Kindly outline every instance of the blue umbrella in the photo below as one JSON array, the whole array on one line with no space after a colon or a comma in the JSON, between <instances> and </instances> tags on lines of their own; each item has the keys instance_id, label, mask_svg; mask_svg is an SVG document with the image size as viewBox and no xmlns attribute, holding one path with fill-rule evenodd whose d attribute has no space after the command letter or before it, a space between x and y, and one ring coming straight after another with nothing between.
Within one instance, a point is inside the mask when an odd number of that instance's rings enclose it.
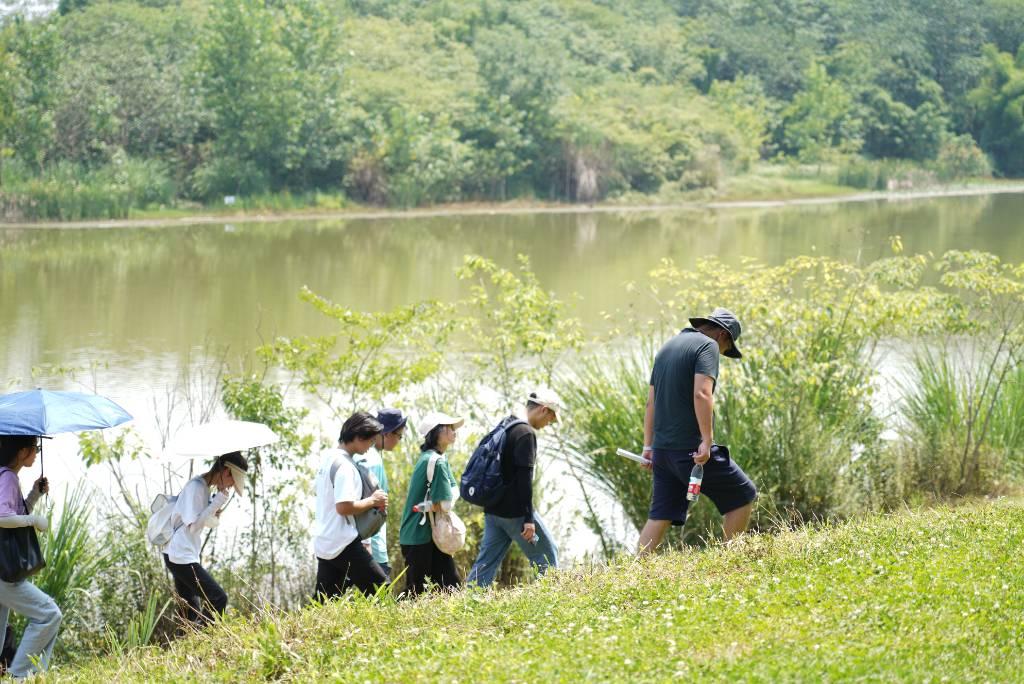
<instances>
[{"instance_id":1,"label":"blue umbrella","mask_svg":"<svg viewBox=\"0 0 1024 684\"><path fill-rule=\"evenodd\" d=\"M42 436L112 427L131 420L132 416L111 400L98 395L64 391L50 391L37 389L0 396L0 435L25 435Z\"/></svg>"}]
</instances>

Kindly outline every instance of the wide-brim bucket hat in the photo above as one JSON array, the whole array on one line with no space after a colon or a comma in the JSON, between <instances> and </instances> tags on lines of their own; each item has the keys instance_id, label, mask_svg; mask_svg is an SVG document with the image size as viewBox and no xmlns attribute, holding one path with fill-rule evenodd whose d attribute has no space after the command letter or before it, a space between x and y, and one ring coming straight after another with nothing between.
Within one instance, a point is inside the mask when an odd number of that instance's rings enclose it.
<instances>
[{"instance_id":1,"label":"wide-brim bucket hat","mask_svg":"<svg viewBox=\"0 0 1024 684\"><path fill-rule=\"evenodd\" d=\"M712 324L722 328L730 335L732 344L730 349L724 352L724 355L728 357L738 359L742 358L742 354L737 346L737 342L742 332L742 327L737 317L730 310L723 308L716 308L708 317L697 317L688 319L694 327L707 324Z\"/></svg>"},{"instance_id":2,"label":"wide-brim bucket hat","mask_svg":"<svg viewBox=\"0 0 1024 684\"><path fill-rule=\"evenodd\" d=\"M377 419L382 425L384 434L392 433L397 431L404 427L407 423L408 417L403 415L401 410L394 408L383 408L377 414Z\"/></svg>"},{"instance_id":3,"label":"wide-brim bucket hat","mask_svg":"<svg viewBox=\"0 0 1024 684\"><path fill-rule=\"evenodd\" d=\"M226 466L233 476L234 488L238 495L243 495L245 486L247 479L247 471L243 470L235 464L227 461L224 465Z\"/></svg>"}]
</instances>

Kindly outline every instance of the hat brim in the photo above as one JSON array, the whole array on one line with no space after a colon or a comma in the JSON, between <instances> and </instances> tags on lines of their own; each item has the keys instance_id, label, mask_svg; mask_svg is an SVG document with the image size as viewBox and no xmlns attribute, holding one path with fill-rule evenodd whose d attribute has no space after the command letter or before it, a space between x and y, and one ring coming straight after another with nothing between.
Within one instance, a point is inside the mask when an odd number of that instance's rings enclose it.
<instances>
[{"instance_id":1,"label":"hat brim","mask_svg":"<svg viewBox=\"0 0 1024 684\"><path fill-rule=\"evenodd\" d=\"M424 426L420 426L419 432L422 439L433 429L440 425L449 425L454 429L458 429L464 425L464 419L450 416L443 416L443 419L435 423L428 428L424 429Z\"/></svg>"},{"instance_id":2,"label":"hat brim","mask_svg":"<svg viewBox=\"0 0 1024 684\"><path fill-rule=\"evenodd\" d=\"M234 489L238 495L244 495L244 488L247 478L247 473L231 463L225 463L225 466L229 469L232 474L234 483Z\"/></svg>"},{"instance_id":3,"label":"hat brim","mask_svg":"<svg viewBox=\"0 0 1024 684\"><path fill-rule=\"evenodd\" d=\"M689 318L689 321L695 328L701 325L709 324L714 325L726 331L730 338L731 344L731 348L723 353L724 356L735 359L742 359L742 354L736 345L736 342L728 328L715 321L716 320L700 317Z\"/></svg>"}]
</instances>

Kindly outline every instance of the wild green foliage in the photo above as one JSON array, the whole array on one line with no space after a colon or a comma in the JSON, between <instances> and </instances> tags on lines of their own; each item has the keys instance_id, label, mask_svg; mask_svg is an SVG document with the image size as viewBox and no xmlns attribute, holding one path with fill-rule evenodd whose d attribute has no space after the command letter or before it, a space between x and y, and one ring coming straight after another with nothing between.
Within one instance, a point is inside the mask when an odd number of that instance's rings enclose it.
<instances>
[{"instance_id":1,"label":"wild green foliage","mask_svg":"<svg viewBox=\"0 0 1024 684\"><path fill-rule=\"evenodd\" d=\"M484 681L517 680L525 673L541 681L611 680L666 681L682 678L737 682L829 680L927 680L1012 681L1018 677L1017 648L1024 635L1018 616L1024 602L1019 588L1024 578L1015 554L1024 540L1024 511L1018 501L1006 500L888 516L873 516L851 523L748 538L701 552L670 553L640 561L624 558L605 568L554 573L528 588L491 593L477 592L405 602L347 599L293 613L235 619L163 650L150 649L94 661L78 668L52 671L50 679L75 682L203 679L219 681L314 680L356 671L368 680L425 681L437 678L437 653L457 654L460 667Z\"/></svg>"},{"instance_id":2,"label":"wild green foliage","mask_svg":"<svg viewBox=\"0 0 1024 684\"><path fill-rule=\"evenodd\" d=\"M524 405L527 392L539 386L552 384L559 360L579 346L582 338L579 322L566 314L566 304L540 285L526 258L520 256L518 270L508 270L483 257L469 255L452 276L470 283L467 298L450 305L427 301L399 307L391 311L367 313L334 304L306 289L300 295L338 325L338 332L332 335L277 340L259 350L264 359L296 375L300 386L328 406L339 423L355 410L376 411L383 403L420 410L445 410L491 424L502 414ZM397 535L412 469L419 454L419 442L412 436L406 446L384 457L393 509L388 522L393 568L396 574L403 569ZM464 572L472 565L482 531L483 517L481 509L457 502L457 510L469 526L468 543L456 559ZM235 406L239 388L250 400L271 391L277 410L281 410L279 389L260 388L260 382L248 380L239 385L231 380L224 388L229 411L241 417ZM463 431L461 440L447 455L458 474L478 437ZM503 580L520 579L525 570L516 560L507 562Z\"/></svg>"},{"instance_id":3,"label":"wild green foliage","mask_svg":"<svg viewBox=\"0 0 1024 684\"><path fill-rule=\"evenodd\" d=\"M55 515L49 533L39 535L46 565L33 582L62 606L72 609L78 605L85 590L99 573L104 572L109 565L109 558L94 542L90 534L92 523L91 518L94 512L88 501L86 490L81 486L67 493L62 503L59 517Z\"/></svg>"},{"instance_id":4,"label":"wild green foliage","mask_svg":"<svg viewBox=\"0 0 1024 684\"><path fill-rule=\"evenodd\" d=\"M320 3L303 1L277 6L250 0L232 0L213 4L199 52L197 74L204 104L212 116L211 127L218 132L195 176L195 190L205 198L222 194L245 195L281 188L289 177L296 187L319 187L317 174L338 171L341 155L339 124L341 99L340 36L338 22Z\"/></svg>"},{"instance_id":5,"label":"wild green foliage","mask_svg":"<svg viewBox=\"0 0 1024 684\"><path fill-rule=\"evenodd\" d=\"M1008 478L1007 461L1019 457L1021 445L1015 419L1010 416L1020 401L1021 358L1019 350L1024 339L1024 267L1003 263L996 255L973 252L950 252L937 262L942 284L957 294L946 338L929 342L936 348L922 348L915 360L915 373L908 386L906 415L912 429L915 460L915 485L934 494L969 494L997 490Z\"/></svg>"},{"instance_id":6,"label":"wild green foliage","mask_svg":"<svg viewBox=\"0 0 1024 684\"><path fill-rule=\"evenodd\" d=\"M149 596L144 610L132 616L123 635L118 635L107 625L105 635L109 652L118 655L123 655L133 649L150 645L158 625L163 618L172 601L168 599L160 603L161 599L155 592Z\"/></svg>"},{"instance_id":7,"label":"wild green foliage","mask_svg":"<svg viewBox=\"0 0 1024 684\"><path fill-rule=\"evenodd\" d=\"M993 158L998 168L1009 175L1024 174L1024 157L1021 153L1021 147L1024 143L1024 49L1019 49L1015 59L1012 54L998 52L993 46L985 48L985 68L980 84L970 94L970 102L976 110L975 131L981 145Z\"/></svg>"},{"instance_id":8,"label":"wild green foliage","mask_svg":"<svg viewBox=\"0 0 1024 684\"><path fill-rule=\"evenodd\" d=\"M258 596L277 606L294 605L309 596L308 573L294 566L296 559L302 558L308 550L308 521L313 475L310 458L313 452L314 436L304 432L302 422L308 414L308 410L286 407L282 389L255 376L225 378L221 388L221 400L226 411L232 418L265 424L275 431L281 439L278 443L249 451L247 486L251 498L249 523L238 535L243 558L233 557L232 580L248 594Z\"/></svg>"},{"instance_id":9,"label":"wild green foliage","mask_svg":"<svg viewBox=\"0 0 1024 684\"><path fill-rule=\"evenodd\" d=\"M643 416L647 399L651 354L636 353L622 358L608 358L603 354L585 357L573 366L572 372L561 375L557 390L567 405L565 424L562 429L565 437L564 452L579 480L586 507L587 525L601 537L605 556L616 550L614 541L603 532L609 517L600 515L589 489L594 487L622 507L629 522L637 530L641 529L647 518L651 493L651 473L615 454L617 447L641 454L643 445Z\"/></svg>"},{"instance_id":10,"label":"wild green foliage","mask_svg":"<svg viewBox=\"0 0 1024 684\"><path fill-rule=\"evenodd\" d=\"M843 499L842 478L836 476L848 468L855 453L866 448L863 458L868 463L885 463L886 455L879 449L882 424L872 410L874 368L870 360L882 335L897 334L909 315L923 306L902 291L882 289L875 268L862 269L829 259L802 257L771 269L751 260L739 268L728 268L714 260L701 261L695 269L683 271L668 263L654 273L656 291L666 304L662 315L675 320L722 305L732 308L742 320L753 321L746 336L749 351L740 363L723 362L715 437L729 446L735 459L755 477L762 496L762 511L784 511L806 518L831 515L846 506L857 508ZM905 259L898 264L899 278L915 285L921 274L920 263Z\"/></svg>"},{"instance_id":11,"label":"wild green foliage","mask_svg":"<svg viewBox=\"0 0 1024 684\"><path fill-rule=\"evenodd\" d=\"M577 348L582 339L579 320L565 315L565 304L540 285L525 256L520 255L518 272L503 269L490 260L477 256L467 256L462 267L457 272L458 278L472 283L461 325L469 340L470 362L474 367L474 384L492 387L498 396L499 410L509 411L522 405L531 384L551 384L554 378L556 365L563 353Z\"/></svg>"},{"instance_id":12,"label":"wild green foliage","mask_svg":"<svg viewBox=\"0 0 1024 684\"><path fill-rule=\"evenodd\" d=\"M945 140L957 139L979 157L990 153L1000 174L1020 174L1015 152L1022 125L1014 116L1014 61L1022 36L1017 0L909 0L897 4L874 0L720 0L605 3L593 0L501 2L385 3L260 2L245 0L178 2L65 2L74 9L43 17L6 16L0 29L4 55L0 92L0 148L43 179L55 164L70 164L83 179L118 156L156 163L167 171L175 201L219 202L223 195L342 193L358 202L406 206L455 201L520 197L592 201L634 193L715 192L726 178L760 160L794 159L819 164L858 154L927 164L939 156ZM25 217L74 215L62 198L55 205L21 199L30 190L12 186L8 214ZM947 174L985 172L985 164L946 164ZM87 215L119 215L102 206L88 204ZM143 208L146 200L132 196L128 207Z\"/></svg>"},{"instance_id":13,"label":"wild green foliage","mask_svg":"<svg viewBox=\"0 0 1024 684\"><path fill-rule=\"evenodd\" d=\"M802 257L772 268L751 260L736 268L709 259L683 271L667 261L653 273L652 293L659 298L665 324L653 333L656 339L675 322L724 304L747 322L742 362L723 361L716 403L715 435L756 483L761 493L754 524L765 529L811 519L842 517L893 506L909 498L924 495L937 498L1001 491L1017 481L1022 443L1015 412L1021 402L1019 340L1024 331L1024 302L1020 267L1001 263L994 255L952 252L940 258L894 256L862 267L829 259ZM646 519L650 490L650 474L613 454L616 446L639 451L651 352L634 359L620 350L612 360L600 355L580 360L559 384L569 403L565 454L585 478L617 502L637 530ZM698 507L688 526L690 540L714 533L715 516ZM902 382L879 370L900 363L901 356L915 368ZM600 519L586 499L584 512L594 521ZM884 426L907 423L897 437ZM928 270L938 271L938 283L927 284ZM895 351L908 345L919 350L917 355ZM905 403L892 407L902 393Z\"/></svg>"},{"instance_id":14,"label":"wild green foliage","mask_svg":"<svg viewBox=\"0 0 1024 684\"><path fill-rule=\"evenodd\" d=\"M450 315L451 307L437 302L423 302L398 308L392 311L371 313L358 311L330 301L305 288L300 296L324 315L337 323L338 332L324 336L280 339L261 348L260 353L268 361L296 374L303 389L317 397L342 419L355 410L405 387L422 382L437 372L443 359L442 348L453 327Z\"/></svg>"},{"instance_id":15,"label":"wild green foliage","mask_svg":"<svg viewBox=\"0 0 1024 684\"><path fill-rule=\"evenodd\" d=\"M41 508L43 504L49 504L46 510L40 510L51 519L49 532L38 534L46 565L32 580L37 587L53 598L64 614L63 625L67 638L55 648L59 657L66 657L71 654L103 652L96 649L93 637L90 633L90 614L95 609L91 604L95 597L95 586L117 561L92 533L94 528L96 511L90 503L89 491L82 485L68 491L60 505L44 500L36 505Z\"/></svg>"},{"instance_id":16,"label":"wild green foliage","mask_svg":"<svg viewBox=\"0 0 1024 684\"><path fill-rule=\"evenodd\" d=\"M5 141L15 156L31 167L42 171L48 159L48 152L54 141L54 125L55 109L58 104L57 73L62 48L58 22L50 20L27 21L16 17L7 19L0 28L0 44L8 55L7 66L11 70L4 75L2 86L7 90L3 98L14 102L14 117L5 131Z\"/></svg>"},{"instance_id":17,"label":"wild green foliage","mask_svg":"<svg viewBox=\"0 0 1024 684\"><path fill-rule=\"evenodd\" d=\"M804 76L805 87L781 113L785 134L783 138L784 150L797 156L802 162L826 162L835 155L859 151L862 143L860 136L861 121L855 117L853 98L844 86L830 77L824 66L818 63L811 63Z\"/></svg>"},{"instance_id":18,"label":"wild green foliage","mask_svg":"<svg viewBox=\"0 0 1024 684\"><path fill-rule=\"evenodd\" d=\"M38 174L27 168L23 162L16 161L6 167L6 185L0 189L0 216L45 219L76 220L93 217L112 218L127 218L133 209L170 205L177 189L165 165L157 159L131 159L117 152L107 164L93 168L67 162L61 162L48 166L44 173Z\"/></svg>"}]
</instances>

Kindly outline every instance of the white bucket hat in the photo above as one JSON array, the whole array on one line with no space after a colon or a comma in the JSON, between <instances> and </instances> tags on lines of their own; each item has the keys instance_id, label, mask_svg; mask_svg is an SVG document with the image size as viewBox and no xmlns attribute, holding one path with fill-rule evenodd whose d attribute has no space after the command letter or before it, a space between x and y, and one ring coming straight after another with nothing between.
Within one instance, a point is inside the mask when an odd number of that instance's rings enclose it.
<instances>
[{"instance_id":1,"label":"white bucket hat","mask_svg":"<svg viewBox=\"0 0 1024 684\"><path fill-rule=\"evenodd\" d=\"M233 463L229 462L225 462L224 464L229 470L233 476L234 488L238 495L244 495L244 488L247 478L247 472L243 470Z\"/></svg>"},{"instance_id":2,"label":"white bucket hat","mask_svg":"<svg viewBox=\"0 0 1024 684\"><path fill-rule=\"evenodd\" d=\"M527 396L527 401L547 408L555 414L555 420L557 423L558 415L562 409L562 403L560 398L554 391L547 389L539 389Z\"/></svg>"},{"instance_id":3,"label":"white bucket hat","mask_svg":"<svg viewBox=\"0 0 1024 684\"><path fill-rule=\"evenodd\" d=\"M456 429L460 427L464 424L464 419L460 417L456 417L437 411L429 413L421 419L417 425L417 431L421 437L426 437L427 434L438 425L450 425Z\"/></svg>"}]
</instances>

